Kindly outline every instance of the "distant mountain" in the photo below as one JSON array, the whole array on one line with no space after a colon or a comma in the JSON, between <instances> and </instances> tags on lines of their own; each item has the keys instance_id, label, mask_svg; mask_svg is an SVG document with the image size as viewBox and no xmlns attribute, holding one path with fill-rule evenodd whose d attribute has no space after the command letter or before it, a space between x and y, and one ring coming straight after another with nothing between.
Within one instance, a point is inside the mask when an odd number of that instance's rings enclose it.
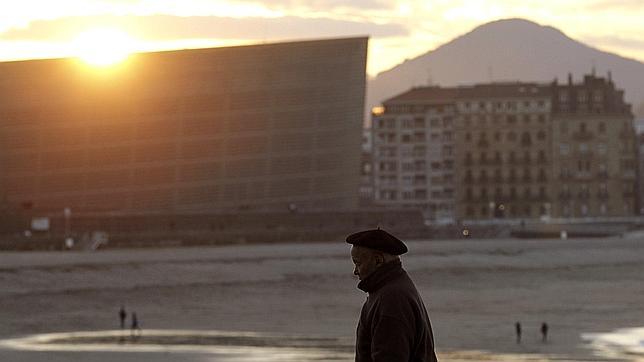
<instances>
[{"instance_id":1,"label":"distant mountain","mask_svg":"<svg viewBox=\"0 0 644 362\"><path fill-rule=\"evenodd\" d=\"M368 82L367 111L387 99L414 86L428 85L430 80L433 85L452 86L494 81L524 81L549 82L558 77L560 83L567 82L568 73L572 73L574 81L580 81L584 74L589 74L594 66L597 75L605 77L609 70L617 87L624 90L626 98L640 118L644 118L644 63L599 50L572 39L553 27L544 26L522 19L507 19L481 25L470 32L416 58L412 59L379 74Z\"/></svg>"}]
</instances>

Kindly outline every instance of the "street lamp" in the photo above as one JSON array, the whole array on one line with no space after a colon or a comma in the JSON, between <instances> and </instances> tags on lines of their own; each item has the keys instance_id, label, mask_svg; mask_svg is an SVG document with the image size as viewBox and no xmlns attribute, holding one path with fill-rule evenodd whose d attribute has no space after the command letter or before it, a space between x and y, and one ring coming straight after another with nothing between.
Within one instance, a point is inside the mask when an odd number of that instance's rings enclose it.
<instances>
[{"instance_id":1,"label":"street lamp","mask_svg":"<svg viewBox=\"0 0 644 362\"><path fill-rule=\"evenodd\" d=\"M490 214L489 216L491 220L492 219L494 218L494 215L496 204L494 201L490 201L488 205L489 206Z\"/></svg>"},{"instance_id":2,"label":"street lamp","mask_svg":"<svg viewBox=\"0 0 644 362\"><path fill-rule=\"evenodd\" d=\"M65 245L67 249L71 249L74 245L74 241L70 234L71 224L71 210L69 207L65 207L63 211L64 219L65 222L64 227L65 241Z\"/></svg>"}]
</instances>

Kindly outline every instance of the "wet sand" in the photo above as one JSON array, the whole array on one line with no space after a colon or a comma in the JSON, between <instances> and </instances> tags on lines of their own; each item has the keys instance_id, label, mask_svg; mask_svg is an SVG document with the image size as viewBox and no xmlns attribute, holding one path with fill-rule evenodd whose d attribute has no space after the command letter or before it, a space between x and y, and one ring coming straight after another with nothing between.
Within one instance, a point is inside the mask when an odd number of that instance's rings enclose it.
<instances>
[{"instance_id":1,"label":"wet sand","mask_svg":"<svg viewBox=\"0 0 644 362\"><path fill-rule=\"evenodd\" d=\"M90 253L0 253L0 340L43 333L110 330L118 328L118 308L123 303L129 311L136 311L143 330L185 330L285 334L307 338L340 338L351 348L358 314L365 295L355 288L357 281L352 276L347 244L341 243L317 243L146 250L113 250ZM617 329L644 327L644 239L627 237L598 240L495 240L411 241L403 262L425 299L435 331L437 348L442 361L589 361L618 360L598 355L581 336L585 333L606 333ZM156 351L117 353L120 361L271 361L269 354L258 355L248 349L233 354L174 351L166 348ZM37 352L0 349L0 361L112 361L114 352L84 351ZM549 342L542 343L538 328L544 320L550 325ZM515 343L514 324L517 320L523 324L522 344ZM309 356L314 360L342 360L328 356ZM631 355L622 360L638 361L638 357Z\"/></svg>"}]
</instances>

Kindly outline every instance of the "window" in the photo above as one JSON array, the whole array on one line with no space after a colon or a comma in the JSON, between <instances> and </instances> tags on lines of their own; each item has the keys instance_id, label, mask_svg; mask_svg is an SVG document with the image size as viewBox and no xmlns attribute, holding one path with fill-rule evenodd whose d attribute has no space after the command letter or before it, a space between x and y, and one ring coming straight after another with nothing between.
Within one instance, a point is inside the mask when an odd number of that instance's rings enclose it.
<instances>
[{"instance_id":1,"label":"window","mask_svg":"<svg viewBox=\"0 0 644 362\"><path fill-rule=\"evenodd\" d=\"M514 163L516 161L515 157L515 153L514 152L510 152L509 155L509 161L510 163Z\"/></svg>"},{"instance_id":2,"label":"window","mask_svg":"<svg viewBox=\"0 0 644 362\"><path fill-rule=\"evenodd\" d=\"M511 131L509 132L508 132L507 136L507 140L510 141L516 141L516 137L517 137L515 132Z\"/></svg>"},{"instance_id":3,"label":"window","mask_svg":"<svg viewBox=\"0 0 644 362\"><path fill-rule=\"evenodd\" d=\"M598 153L602 155L606 154L607 149L606 144L602 143L600 143L597 145L598 151Z\"/></svg>"},{"instance_id":4,"label":"window","mask_svg":"<svg viewBox=\"0 0 644 362\"><path fill-rule=\"evenodd\" d=\"M521 145L524 146L529 146L532 144L530 132L523 132L521 138Z\"/></svg>"},{"instance_id":5,"label":"window","mask_svg":"<svg viewBox=\"0 0 644 362\"><path fill-rule=\"evenodd\" d=\"M604 122L600 122L598 126L599 133L604 134L605 134L606 130L606 126Z\"/></svg>"}]
</instances>

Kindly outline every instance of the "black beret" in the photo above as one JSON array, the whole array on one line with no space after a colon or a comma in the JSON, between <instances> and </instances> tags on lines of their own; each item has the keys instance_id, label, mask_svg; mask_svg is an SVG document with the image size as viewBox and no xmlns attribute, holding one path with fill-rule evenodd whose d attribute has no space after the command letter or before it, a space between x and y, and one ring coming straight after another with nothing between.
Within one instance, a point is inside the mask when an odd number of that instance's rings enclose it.
<instances>
[{"instance_id":1,"label":"black beret","mask_svg":"<svg viewBox=\"0 0 644 362\"><path fill-rule=\"evenodd\" d=\"M366 247L394 255L400 255L406 253L408 250L405 244L399 239L385 231L380 229L368 230L355 233L350 235L346 238L346 242L353 245Z\"/></svg>"}]
</instances>

